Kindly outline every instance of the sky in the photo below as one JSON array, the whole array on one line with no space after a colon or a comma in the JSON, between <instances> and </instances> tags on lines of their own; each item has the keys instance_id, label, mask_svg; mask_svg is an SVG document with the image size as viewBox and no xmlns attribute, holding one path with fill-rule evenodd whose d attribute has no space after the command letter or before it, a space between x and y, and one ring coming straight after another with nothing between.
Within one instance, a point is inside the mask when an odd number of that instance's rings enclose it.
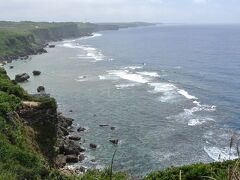
<instances>
[{"instance_id":1,"label":"sky","mask_svg":"<svg viewBox=\"0 0 240 180\"><path fill-rule=\"evenodd\" d=\"M175 23L189 23L200 24L205 23L224 24L228 23L231 24L240 23L240 0L0 0L0 20L23 21L21 20L42 21L70 21L81 22L79 21L88 22L126 22L139 21L152 22Z\"/></svg>"}]
</instances>

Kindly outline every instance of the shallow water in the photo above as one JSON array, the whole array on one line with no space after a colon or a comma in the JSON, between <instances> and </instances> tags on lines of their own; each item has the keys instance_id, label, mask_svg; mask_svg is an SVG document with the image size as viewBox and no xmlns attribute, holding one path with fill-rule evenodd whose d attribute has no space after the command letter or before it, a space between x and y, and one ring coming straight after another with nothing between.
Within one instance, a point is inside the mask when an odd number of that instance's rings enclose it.
<instances>
[{"instance_id":1,"label":"shallow water","mask_svg":"<svg viewBox=\"0 0 240 180\"><path fill-rule=\"evenodd\" d=\"M86 153L87 157L83 164L84 166L101 168L109 165L114 151L116 147L109 143L109 139L119 139L120 143L117 147L117 152L114 164L114 170L125 171L136 176L144 175L149 172L170 166L235 158L234 149L231 153L228 147L231 136L238 133L240 126L240 95L240 26L162 26L131 28L118 31L108 31L97 34L92 38L85 38L58 42L56 48L46 50L50 53L34 56L25 61L13 61L14 69L7 70L12 79L16 73L26 72L30 73L34 70L42 70L42 75L38 77L33 77L27 82L21 85L31 93L35 93L38 85L44 85L47 92L56 97L60 111L66 115L74 118L76 125L81 125L89 129L82 135L87 149L89 143L95 143L100 146L94 151L88 149ZM100 124L106 124L110 127L99 127ZM115 126L117 130L110 130L111 126ZM72 114L68 110L73 110ZM92 162L93 158L97 162Z\"/></svg>"}]
</instances>

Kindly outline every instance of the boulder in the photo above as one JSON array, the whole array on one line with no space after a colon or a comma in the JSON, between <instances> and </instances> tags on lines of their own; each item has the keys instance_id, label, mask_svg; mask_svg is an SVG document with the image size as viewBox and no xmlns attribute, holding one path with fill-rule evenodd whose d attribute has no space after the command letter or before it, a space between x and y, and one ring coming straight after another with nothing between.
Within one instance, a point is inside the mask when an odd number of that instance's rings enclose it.
<instances>
[{"instance_id":1,"label":"boulder","mask_svg":"<svg viewBox=\"0 0 240 180\"><path fill-rule=\"evenodd\" d=\"M50 45L47 47L51 48L55 48L55 45Z\"/></svg>"},{"instance_id":2,"label":"boulder","mask_svg":"<svg viewBox=\"0 0 240 180\"><path fill-rule=\"evenodd\" d=\"M86 157L82 154L79 155L79 160L80 162L84 160L85 158Z\"/></svg>"},{"instance_id":3,"label":"boulder","mask_svg":"<svg viewBox=\"0 0 240 180\"><path fill-rule=\"evenodd\" d=\"M77 144L73 141L69 140L64 140L59 147L59 152L60 154L69 155L79 155L80 153L85 151L85 149L81 148L79 144Z\"/></svg>"},{"instance_id":4,"label":"boulder","mask_svg":"<svg viewBox=\"0 0 240 180\"><path fill-rule=\"evenodd\" d=\"M15 67L13 66L9 66L10 69L13 69Z\"/></svg>"},{"instance_id":5,"label":"boulder","mask_svg":"<svg viewBox=\"0 0 240 180\"><path fill-rule=\"evenodd\" d=\"M32 72L34 76L39 76L41 73L41 71L35 70Z\"/></svg>"},{"instance_id":6,"label":"boulder","mask_svg":"<svg viewBox=\"0 0 240 180\"><path fill-rule=\"evenodd\" d=\"M26 81L31 77L26 73L20 73L22 74L17 74L15 77L15 81L18 82L22 82Z\"/></svg>"},{"instance_id":7,"label":"boulder","mask_svg":"<svg viewBox=\"0 0 240 180\"><path fill-rule=\"evenodd\" d=\"M66 158L66 163L77 163L79 160L77 155L67 155Z\"/></svg>"},{"instance_id":8,"label":"boulder","mask_svg":"<svg viewBox=\"0 0 240 180\"><path fill-rule=\"evenodd\" d=\"M77 169L77 171L81 172L79 173L84 173L86 170L86 168L82 166Z\"/></svg>"},{"instance_id":9,"label":"boulder","mask_svg":"<svg viewBox=\"0 0 240 180\"><path fill-rule=\"evenodd\" d=\"M58 121L59 125L65 128L67 128L71 126L72 126L74 120L70 118L67 118L61 115L58 115Z\"/></svg>"},{"instance_id":10,"label":"boulder","mask_svg":"<svg viewBox=\"0 0 240 180\"><path fill-rule=\"evenodd\" d=\"M71 140L77 141L81 140L81 137L77 134L72 134L74 135L70 135L68 138Z\"/></svg>"},{"instance_id":11,"label":"boulder","mask_svg":"<svg viewBox=\"0 0 240 180\"><path fill-rule=\"evenodd\" d=\"M101 127L106 127L110 125L101 124L103 125L98 125Z\"/></svg>"},{"instance_id":12,"label":"boulder","mask_svg":"<svg viewBox=\"0 0 240 180\"><path fill-rule=\"evenodd\" d=\"M68 136L69 134L69 133L68 129L65 128L60 126L58 129L59 134L58 132L59 136L63 137L61 136Z\"/></svg>"},{"instance_id":13,"label":"boulder","mask_svg":"<svg viewBox=\"0 0 240 180\"><path fill-rule=\"evenodd\" d=\"M39 86L37 89L38 94L39 93L41 93L45 92L45 87L43 86Z\"/></svg>"},{"instance_id":14,"label":"boulder","mask_svg":"<svg viewBox=\"0 0 240 180\"><path fill-rule=\"evenodd\" d=\"M83 127L79 127L77 130L78 132L82 132L86 130L87 129Z\"/></svg>"},{"instance_id":15,"label":"boulder","mask_svg":"<svg viewBox=\"0 0 240 180\"><path fill-rule=\"evenodd\" d=\"M116 129L116 127L112 127L109 129L114 130Z\"/></svg>"},{"instance_id":16,"label":"boulder","mask_svg":"<svg viewBox=\"0 0 240 180\"><path fill-rule=\"evenodd\" d=\"M97 147L97 145L96 144L92 144L92 142L89 146L91 147L89 148L96 149Z\"/></svg>"},{"instance_id":17,"label":"boulder","mask_svg":"<svg viewBox=\"0 0 240 180\"><path fill-rule=\"evenodd\" d=\"M47 51L43 48L39 48L41 49L38 49L36 53L40 54L47 53Z\"/></svg>"},{"instance_id":18,"label":"boulder","mask_svg":"<svg viewBox=\"0 0 240 180\"><path fill-rule=\"evenodd\" d=\"M55 163L58 168L63 168L66 164L66 156L65 156L61 154L57 155L55 162Z\"/></svg>"},{"instance_id":19,"label":"boulder","mask_svg":"<svg viewBox=\"0 0 240 180\"><path fill-rule=\"evenodd\" d=\"M120 140L117 139L113 140L109 140L112 144L117 145L119 141Z\"/></svg>"}]
</instances>

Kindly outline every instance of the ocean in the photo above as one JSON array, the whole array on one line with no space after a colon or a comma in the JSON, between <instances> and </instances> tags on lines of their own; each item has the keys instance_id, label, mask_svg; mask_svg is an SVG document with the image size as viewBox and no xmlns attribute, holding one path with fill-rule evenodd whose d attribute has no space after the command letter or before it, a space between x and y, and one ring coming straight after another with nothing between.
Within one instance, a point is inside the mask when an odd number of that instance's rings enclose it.
<instances>
[{"instance_id":1,"label":"ocean","mask_svg":"<svg viewBox=\"0 0 240 180\"><path fill-rule=\"evenodd\" d=\"M80 126L88 129L82 135L81 145L86 148L85 159L79 166L98 168L109 167L114 150L117 149L113 167L115 171L124 171L135 176L142 176L152 171L169 167L201 162L205 163L237 158L236 148L230 149L229 145L232 135L237 139L240 128L240 26L236 25L158 25L154 26L122 29L118 31L106 31L94 34L94 36L55 42L56 48L47 48L47 54L33 56L27 60L14 61L6 66L14 65L14 69L6 68L11 79L18 73L26 72L30 74L34 70L39 70L43 73L37 77L32 76L28 82L20 84L30 93L36 93L37 86L44 85L47 93L55 97L58 103L58 108L65 116L75 118L75 128ZM119 145L115 146L110 143L109 139L120 139ZM89 147L90 142L98 145L97 149L92 151ZM103 128L98 125L110 125ZM117 128L112 131L111 127Z\"/></svg>"}]
</instances>

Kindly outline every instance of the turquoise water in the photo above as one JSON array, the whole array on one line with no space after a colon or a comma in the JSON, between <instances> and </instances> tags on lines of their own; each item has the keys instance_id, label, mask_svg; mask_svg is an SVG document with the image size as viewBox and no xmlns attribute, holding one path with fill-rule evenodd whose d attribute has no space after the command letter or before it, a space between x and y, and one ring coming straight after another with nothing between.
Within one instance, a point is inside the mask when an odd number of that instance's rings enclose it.
<instances>
[{"instance_id":1,"label":"turquoise water","mask_svg":"<svg viewBox=\"0 0 240 180\"><path fill-rule=\"evenodd\" d=\"M230 153L229 146L230 138L234 133L236 137L240 128L239 114L240 102L240 26L176 26L164 25L150 27L132 28L116 31L107 31L90 38L74 39L56 43L56 48L48 50L47 54L33 56L27 61L13 61L14 69L7 70L12 79L16 73L26 72L31 74L33 70L42 70L42 75L38 77L33 77L27 82L21 85L31 93L35 93L38 85L44 85L47 92L57 99L59 110L66 115L75 119L75 125L87 127L87 131L82 134L84 141L83 146L87 147L86 158L82 165L89 167L103 168L109 165L113 152L117 148L116 158L114 164L114 169L120 171L126 171L131 174L139 176L144 175L152 171L175 165L180 165L201 162L209 162L237 157L234 148ZM109 139L119 139L120 143L117 147L109 143ZM96 143L99 147L95 150L88 149L89 143ZM110 127L98 127L102 124L106 124ZM115 126L117 130L110 130L111 126ZM72 114L68 110L73 110Z\"/></svg>"}]
</instances>

